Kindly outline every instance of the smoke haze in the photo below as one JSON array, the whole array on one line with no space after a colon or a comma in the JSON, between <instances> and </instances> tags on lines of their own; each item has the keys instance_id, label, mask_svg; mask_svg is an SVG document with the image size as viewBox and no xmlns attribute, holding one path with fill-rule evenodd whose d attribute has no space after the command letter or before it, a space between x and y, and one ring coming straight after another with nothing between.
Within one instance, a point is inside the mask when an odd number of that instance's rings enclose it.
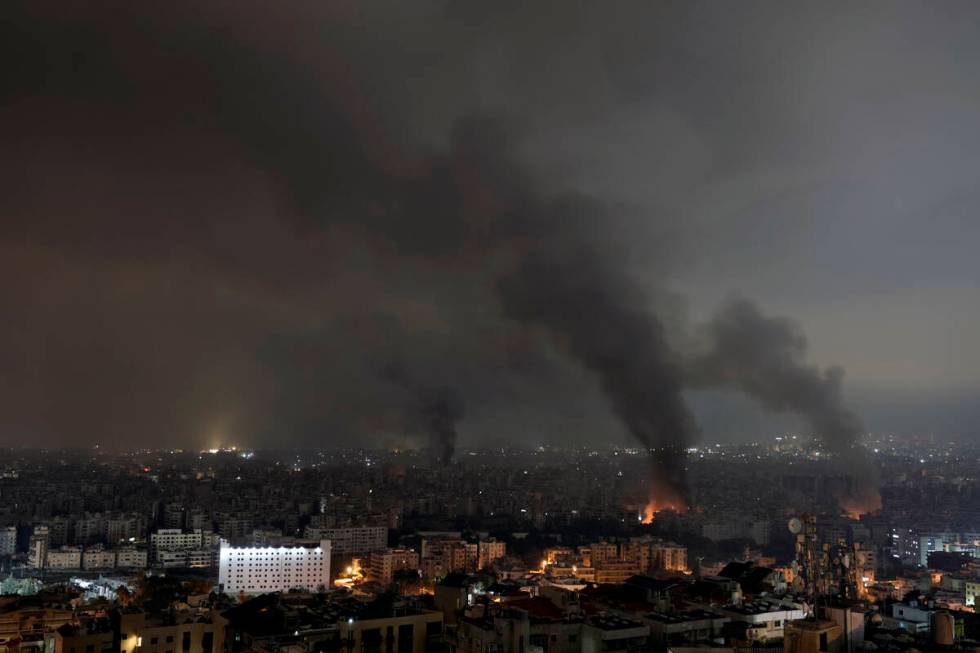
<instances>
[{"instance_id":1,"label":"smoke haze","mask_svg":"<svg viewBox=\"0 0 980 653\"><path fill-rule=\"evenodd\" d=\"M689 370L686 324L735 288L820 328L811 357L845 362L885 396L904 375L883 365L911 347L901 340L869 357L876 330L840 327L853 313L852 301L822 313L824 303L862 291L886 298L891 282L854 242L870 246L886 267L909 246L934 251L935 303L971 311L954 279L976 274L973 266L957 267L976 240L923 239L917 215L938 205L936 230L968 214L971 164L962 160L976 114L971 100L926 91L938 68L948 89L967 87L975 72L947 63L980 40L912 3L881 17L845 4L793 10L778 2L747 9L694 2L632 4L469 2L228 4L210 1L162 5L76 5L6 2L0 12L0 175L9 183L0 199L0 300L12 309L0 325L0 444L139 446L402 443L427 444L447 460L457 442L638 442L660 456L657 474L674 494L683 492L677 452L699 437L684 387L726 386L750 395L770 409L803 415L834 451L845 452L861 424L842 404L839 378L808 366L798 332L751 310L724 309L705 334L714 349ZM882 75L878 52L900 56L908 73L897 83ZM935 124L915 124L916 115L934 115L942 126L934 142L905 143L896 134L936 134ZM882 224L897 214L901 242L882 252ZM970 387L972 368L959 360L947 362L962 388ZM790 395L753 369L789 377ZM949 313L931 309L895 323L916 323ZM841 262L806 259L838 251ZM871 107L895 108L884 123ZM904 46L923 43L918 58ZM835 110L845 99L859 110Z\"/></svg>"}]
</instances>

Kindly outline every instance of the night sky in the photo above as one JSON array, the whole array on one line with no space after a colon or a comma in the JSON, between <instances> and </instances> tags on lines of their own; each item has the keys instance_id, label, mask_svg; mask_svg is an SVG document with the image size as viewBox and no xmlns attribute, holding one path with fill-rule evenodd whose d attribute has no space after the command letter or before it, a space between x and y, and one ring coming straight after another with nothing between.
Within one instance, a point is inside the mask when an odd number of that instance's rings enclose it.
<instances>
[{"instance_id":1,"label":"night sky","mask_svg":"<svg viewBox=\"0 0 980 653\"><path fill-rule=\"evenodd\" d=\"M448 455L457 425L462 444L744 441L796 429L843 441L860 431L974 437L978 435L980 224L980 6L973 2L461 2L74 2L33 0L0 4L0 445L152 446L430 444Z\"/></svg>"}]
</instances>

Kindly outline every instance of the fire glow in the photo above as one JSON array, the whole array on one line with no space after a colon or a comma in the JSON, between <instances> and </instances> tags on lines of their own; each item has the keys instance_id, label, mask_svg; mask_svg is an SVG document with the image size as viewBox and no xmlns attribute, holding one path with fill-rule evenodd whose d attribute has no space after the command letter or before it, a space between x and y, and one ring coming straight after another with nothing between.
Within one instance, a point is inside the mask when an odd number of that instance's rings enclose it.
<instances>
[{"instance_id":1,"label":"fire glow","mask_svg":"<svg viewBox=\"0 0 980 653\"><path fill-rule=\"evenodd\" d=\"M873 513L882 508L882 502L880 494L875 487L840 497L838 501L840 505L842 512L852 519L859 520L863 515Z\"/></svg>"},{"instance_id":2,"label":"fire glow","mask_svg":"<svg viewBox=\"0 0 980 653\"><path fill-rule=\"evenodd\" d=\"M685 512L688 508L686 504L682 501L659 500L655 498L651 498L644 507L643 514L639 517L641 524L651 524L655 519L657 513L667 510L674 512Z\"/></svg>"}]
</instances>

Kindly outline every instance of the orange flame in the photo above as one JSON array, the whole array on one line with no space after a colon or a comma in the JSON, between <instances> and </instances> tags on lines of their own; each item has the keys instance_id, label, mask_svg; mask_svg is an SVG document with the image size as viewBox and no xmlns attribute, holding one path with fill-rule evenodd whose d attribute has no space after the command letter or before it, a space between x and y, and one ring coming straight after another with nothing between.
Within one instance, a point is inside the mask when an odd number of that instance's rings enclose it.
<instances>
[{"instance_id":1,"label":"orange flame","mask_svg":"<svg viewBox=\"0 0 980 653\"><path fill-rule=\"evenodd\" d=\"M682 512L688 509L687 505L682 501L661 501L652 497L644 507L641 519L641 524L650 524L655 520L656 514L667 509L674 512Z\"/></svg>"},{"instance_id":2,"label":"orange flame","mask_svg":"<svg viewBox=\"0 0 980 653\"><path fill-rule=\"evenodd\" d=\"M689 507L685 498L684 486L676 464L673 468L667 462L654 460L651 469L649 492L649 500L643 510L643 514L640 520L643 524L649 524L653 522L657 513L666 510L677 512L687 511Z\"/></svg>"}]
</instances>

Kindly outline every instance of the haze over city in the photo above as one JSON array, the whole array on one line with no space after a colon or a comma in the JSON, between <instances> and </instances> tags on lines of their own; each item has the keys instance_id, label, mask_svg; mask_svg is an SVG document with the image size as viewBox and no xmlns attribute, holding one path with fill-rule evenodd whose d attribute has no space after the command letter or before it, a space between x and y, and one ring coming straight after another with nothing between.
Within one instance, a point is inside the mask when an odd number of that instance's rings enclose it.
<instances>
[{"instance_id":1,"label":"haze over city","mask_svg":"<svg viewBox=\"0 0 980 653\"><path fill-rule=\"evenodd\" d=\"M863 0L563 0L176 0L172 2L14 0L0 3L0 611L0 653L980 653L980 306L979 297L980 3L963 1Z\"/></svg>"},{"instance_id":2,"label":"haze over city","mask_svg":"<svg viewBox=\"0 0 980 653\"><path fill-rule=\"evenodd\" d=\"M462 444L746 442L791 431L815 435L826 411L847 411L855 431L901 435L976 436L976 228L973 211L977 104L975 7L969 3L616 3L442 3L132 4L5 3L2 27L0 257L5 318L0 326L0 442L10 445L133 447L315 445L444 446L437 431L457 428ZM741 315L761 320L737 338L766 338L725 369L687 368L719 340L710 323ZM817 389L793 397L773 396L774 365L802 374Z\"/></svg>"}]
</instances>

